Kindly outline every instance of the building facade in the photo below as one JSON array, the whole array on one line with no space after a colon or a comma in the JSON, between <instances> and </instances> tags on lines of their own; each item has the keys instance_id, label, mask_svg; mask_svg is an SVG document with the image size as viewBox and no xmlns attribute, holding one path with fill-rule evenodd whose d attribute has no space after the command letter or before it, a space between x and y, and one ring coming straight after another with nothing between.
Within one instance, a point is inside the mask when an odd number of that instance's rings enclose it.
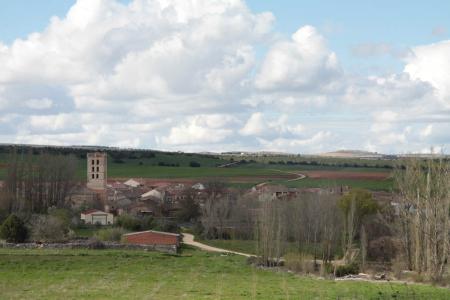
<instances>
[{"instance_id":1,"label":"building facade","mask_svg":"<svg viewBox=\"0 0 450 300\"><path fill-rule=\"evenodd\" d=\"M85 222L85 224L91 224L96 225L94 224L105 225L112 225L114 222L114 218L113 214L102 211L96 209L92 209L92 210L85 211L81 213L81 217L80 215L81 220Z\"/></svg>"},{"instance_id":2,"label":"building facade","mask_svg":"<svg viewBox=\"0 0 450 300\"><path fill-rule=\"evenodd\" d=\"M105 190L107 182L107 153L96 152L94 153L87 153L87 187L91 189L98 190Z\"/></svg>"}]
</instances>

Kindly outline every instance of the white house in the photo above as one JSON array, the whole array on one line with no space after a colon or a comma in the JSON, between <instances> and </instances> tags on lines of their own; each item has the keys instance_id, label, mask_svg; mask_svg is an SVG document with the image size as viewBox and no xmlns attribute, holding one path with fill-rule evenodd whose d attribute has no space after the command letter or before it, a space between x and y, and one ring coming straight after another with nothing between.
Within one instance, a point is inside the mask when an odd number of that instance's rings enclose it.
<instances>
[{"instance_id":1,"label":"white house","mask_svg":"<svg viewBox=\"0 0 450 300\"><path fill-rule=\"evenodd\" d=\"M131 179L127 180L125 183L124 181L124 185L131 187L136 188L140 186L141 186L143 185L139 182L133 179Z\"/></svg>"},{"instance_id":2,"label":"white house","mask_svg":"<svg viewBox=\"0 0 450 300\"><path fill-rule=\"evenodd\" d=\"M161 200L163 199L163 193L155 189L152 190L141 195L141 198L144 199L155 198Z\"/></svg>"},{"instance_id":3,"label":"white house","mask_svg":"<svg viewBox=\"0 0 450 300\"><path fill-rule=\"evenodd\" d=\"M205 186L201 183L196 183L198 184L194 184L192 187L192 189L199 190L205 190Z\"/></svg>"},{"instance_id":4,"label":"white house","mask_svg":"<svg viewBox=\"0 0 450 300\"><path fill-rule=\"evenodd\" d=\"M102 211L95 209L90 209L92 210L85 211L81 213L81 217L80 217L85 223L86 224L93 224L108 225L112 225L114 222L114 218L113 214Z\"/></svg>"}]
</instances>

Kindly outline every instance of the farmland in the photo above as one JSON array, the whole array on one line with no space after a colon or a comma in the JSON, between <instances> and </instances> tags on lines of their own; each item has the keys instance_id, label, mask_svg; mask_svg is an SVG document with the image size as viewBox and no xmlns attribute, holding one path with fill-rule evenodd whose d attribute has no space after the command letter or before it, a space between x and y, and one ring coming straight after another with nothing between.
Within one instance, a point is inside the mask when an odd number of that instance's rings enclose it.
<instances>
[{"instance_id":1,"label":"farmland","mask_svg":"<svg viewBox=\"0 0 450 300\"><path fill-rule=\"evenodd\" d=\"M390 178L391 169L394 162L386 160L365 160L338 158L329 159L321 157L286 156L264 157L235 157L216 155L205 155L186 153L176 153L152 151L110 151L108 162L108 175L109 179L146 178L150 181L184 182L189 183L214 179L222 181L232 187L241 188L249 188L257 184L265 182L285 185L289 187L307 187L345 186L365 188L372 190L392 190L394 184ZM85 151L69 150L61 152L65 154L73 154L76 159L76 178L81 181L85 179L86 167ZM0 179L5 179L9 156L7 148L3 148L0 154ZM240 163L231 167L225 168L219 167L234 161ZM295 174L303 174L307 177L303 180L291 181L297 177ZM33 150L33 157L37 156L39 151ZM29 149L22 149L25 157ZM51 149L52 153L59 153L60 150ZM193 162L198 164L196 168L191 166Z\"/></svg>"},{"instance_id":2,"label":"farmland","mask_svg":"<svg viewBox=\"0 0 450 300\"><path fill-rule=\"evenodd\" d=\"M89 250L11 250L0 249L0 288L5 299L124 299L394 299L448 299L450 294L449 290L423 285L413 285L323 280L298 276L291 273L255 268L245 263L245 258L231 255L227 256L202 252L186 248L181 255L177 256L149 252L131 251Z\"/></svg>"}]
</instances>

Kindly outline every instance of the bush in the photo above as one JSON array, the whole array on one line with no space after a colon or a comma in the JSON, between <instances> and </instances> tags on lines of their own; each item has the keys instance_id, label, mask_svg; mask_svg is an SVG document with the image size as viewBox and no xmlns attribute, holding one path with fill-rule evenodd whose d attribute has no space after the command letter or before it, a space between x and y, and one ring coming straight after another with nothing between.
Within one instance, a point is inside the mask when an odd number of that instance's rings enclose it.
<instances>
[{"instance_id":1,"label":"bush","mask_svg":"<svg viewBox=\"0 0 450 300\"><path fill-rule=\"evenodd\" d=\"M137 218L130 215L125 215L122 215L117 218L117 223L116 223L118 226L123 228L127 230L133 231L137 231L141 230L141 220L140 220Z\"/></svg>"},{"instance_id":2,"label":"bush","mask_svg":"<svg viewBox=\"0 0 450 300\"><path fill-rule=\"evenodd\" d=\"M337 266L336 269L336 277L342 277L348 275L354 275L359 273L359 267L357 263L352 263L350 264Z\"/></svg>"},{"instance_id":3,"label":"bush","mask_svg":"<svg viewBox=\"0 0 450 300\"><path fill-rule=\"evenodd\" d=\"M389 262L397 256L399 246L397 242L392 238L388 236L384 236L370 242L368 249L368 255L370 259L375 260L381 262Z\"/></svg>"},{"instance_id":4,"label":"bush","mask_svg":"<svg viewBox=\"0 0 450 300\"><path fill-rule=\"evenodd\" d=\"M69 232L67 224L58 217L47 215L42 215L37 217L31 222L32 224L31 237L33 241L40 242L60 242L65 240L68 232Z\"/></svg>"},{"instance_id":5,"label":"bush","mask_svg":"<svg viewBox=\"0 0 450 300\"><path fill-rule=\"evenodd\" d=\"M3 223L0 229L0 237L8 242L18 243L22 243L26 240L28 236L28 232L27 228L24 223L20 218L13 214L11 214Z\"/></svg>"},{"instance_id":6,"label":"bush","mask_svg":"<svg viewBox=\"0 0 450 300\"><path fill-rule=\"evenodd\" d=\"M303 254L304 253L289 253L285 255L285 266L290 270L295 272L309 274L309 273L313 273L315 269L313 258L311 256Z\"/></svg>"},{"instance_id":7,"label":"bush","mask_svg":"<svg viewBox=\"0 0 450 300\"><path fill-rule=\"evenodd\" d=\"M121 241L122 235L128 232L125 229L121 228L109 228L107 229L103 229L97 232L94 237L98 240L103 241L112 241L117 242Z\"/></svg>"},{"instance_id":8,"label":"bush","mask_svg":"<svg viewBox=\"0 0 450 300\"><path fill-rule=\"evenodd\" d=\"M104 249L105 247L104 243L102 241L98 241L100 240L93 238L95 239L91 239L88 244L88 248L91 249L97 250L100 249Z\"/></svg>"},{"instance_id":9,"label":"bush","mask_svg":"<svg viewBox=\"0 0 450 300\"><path fill-rule=\"evenodd\" d=\"M65 209L50 208L47 213L51 216L58 218L63 224L63 226L68 227L71 225L72 217L71 213L69 210ZM78 218L80 216L77 216L77 220Z\"/></svg>"},{"instance_id":10,"label":"bush","mask_svg":"<svg viewBox=\"0 0 450 300\"><path fill-rule=\"evenodd\" d=\"M157 225L155 229L159 231L175 233L180 233L180 228L176 222L175 224L175 222L163 219L159 220Z\"/></svg>"},{"instance_id":11,"label":"bush","mask_svg":"<svg viewBox=\"0 0 450 300\"><path fill-rule=\"evenodd\" d=\"M191 161L189 164L190 167L200 167L201 166L200 163L199 163L195 161Z\"/></svg>"}]
</instances>

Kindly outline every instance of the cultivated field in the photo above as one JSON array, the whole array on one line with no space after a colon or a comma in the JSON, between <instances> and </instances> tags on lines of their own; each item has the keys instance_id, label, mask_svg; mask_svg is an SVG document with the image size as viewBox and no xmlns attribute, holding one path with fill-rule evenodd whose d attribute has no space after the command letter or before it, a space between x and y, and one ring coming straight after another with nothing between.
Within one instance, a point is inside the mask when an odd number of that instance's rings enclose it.
<instances>
[{"instance_id":1,"label":"cultivated field","mask_svg":"<svg viewBox=\"0 0 450 300\"><path fill-rule=\"evenodd\" d=\"M423 285L358 282L339 282L302 277L290 273L259 269L246 264L246 259L238 256L227 256L186 249L181 256L174 256L157 253L133 251L85 250L10 250L0 249L0 290L2 299L450 299L450 290Z\"/></svg>"},{"instance_id":2,"label":"cultivated field","mask_svg":"<svg viewBox=\"0 0 450 300\"><path fill-rule=\"evenodd\" d=\"M149 182L156 183L165 182L169 183L182 182L188 183L205 182L212 179L222 181L230 186L238 188L248 188L264 182L285 185L291 187L309 187L346 186L364 188L372 190L391 190L393 186L392 181L389 177L391 170L387 167L393 164L389 161L371 161L351 159L330 159L295 156L291 157L261 157L257 158L249 157L241 163L228 168L218 167L230 163L231 157L180 153L152 152L123 152L117 153L111 152L108 159L108 176L110 180L121 180L131 178L146 178ZM85 154L76 152L75 156L77 165L76 176L78 180L84 181L86 177L86 163ZM9 156L6 149L2 149L4 153L0 153L0 180L5 179ZM299 176L294 173L308 176L303 180L291 181ZM191 162L199 163L200 167L190 167ZM235 157L235 161L239 161L239 157Z\"/></svg>"}]
</instances>

